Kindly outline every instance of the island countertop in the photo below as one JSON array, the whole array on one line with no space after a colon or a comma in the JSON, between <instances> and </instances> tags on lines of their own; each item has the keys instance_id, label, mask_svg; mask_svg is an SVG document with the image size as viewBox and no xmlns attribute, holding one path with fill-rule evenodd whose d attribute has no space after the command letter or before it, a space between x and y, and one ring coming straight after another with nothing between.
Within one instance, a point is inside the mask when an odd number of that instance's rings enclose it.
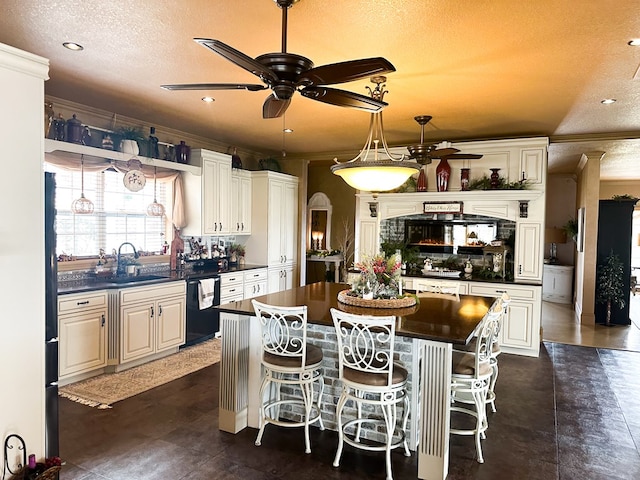
<instances>
[{"instance_id":1,"label":"island countertop","mask_svg":"<svg viewBox=\"0 0 640 480\"><path fill-rule=\"evenodd\" d=\"M256 297L257 301L276 306L289 306L308 305L308 323L333 326L330 307L354 314L379 316L392 315L398 317L395 334L416 338L458 344L465 344L469 342L477 326L495 300L490 297L467 295L454 296L437 294L420 296L418 304L412 307L384 309L349 306L337 301L338 292L351 288L348 284L320 282L288 290ZM223 312L253 316L254 310L250 299L221 305L217 308Z\"/></svg>"}]
</instances>

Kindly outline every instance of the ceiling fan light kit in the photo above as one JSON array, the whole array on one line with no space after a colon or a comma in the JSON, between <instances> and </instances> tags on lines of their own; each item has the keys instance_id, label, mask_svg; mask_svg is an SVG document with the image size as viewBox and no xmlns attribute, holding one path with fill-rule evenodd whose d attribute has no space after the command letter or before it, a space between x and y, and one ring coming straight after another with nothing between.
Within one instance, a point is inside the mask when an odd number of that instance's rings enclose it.
<instances>
[{"instance_id":1,"label":"ceiling fan light kit","mask_svg":"<svg viewBox=\"0 0 640 480\"><path fill-rule=\"evenodd\" d=\"M282 12L282 39L281 52L262 54L254 59L219 40L206 38L194 38L194 41L260 78L264 84L233 84L211 83L160 85L167 90L238 90L259 91L271 88L272 92L263 103L263 118L267 119L280 117L286 112L296 91L306 98L342 107L354 108L372 112L379 111L388 104L366 96L325 86L329 85L350 82L376 75L395 71L395 67L385 59L381 57L354 60L314 67L314 63L306 57L287 52L287 12L297 0L274 0Z\"/></svg>"},{"instance_id":2,"label":"ceiling fan light kit","mask_svg":"<svg viewBox=\"0 0 640 480\"><path fill-rule=\"evenodd\" d=\"M417 163L405 160L405 155L393 155L389 150L384 134L382 116L382 111L371 113L369 132L364 146L356 157L346 162L340 162L335 158L336 165L331 166L331 171L344 179L346 183L358 190L369 191L374 193L392 190L402 185L411 176L419 171L421 167ZM374 89L367 87L372 99L382 101L386 92L384 83L387 79L383 76L374 76L370 80L377 85ZM379 159L379 143L388 159ZM372 149L372 142L374 159L367 160Z\"/></svg>"}]
</instances>

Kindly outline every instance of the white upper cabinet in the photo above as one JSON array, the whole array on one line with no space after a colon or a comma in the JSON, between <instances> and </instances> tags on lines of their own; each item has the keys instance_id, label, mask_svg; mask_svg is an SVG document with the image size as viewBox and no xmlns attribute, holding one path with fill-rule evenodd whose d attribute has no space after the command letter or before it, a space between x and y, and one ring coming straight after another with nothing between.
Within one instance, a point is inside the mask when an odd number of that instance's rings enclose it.
<instances>
[{"instance_id":1,"label":"white upper cabinet","mask_svg":"<svg viewBox=\"0 0 640 480\"><path fill-rule=\"evenodd\" d=\"M252 177L250 171L233 169L231 176L231 232L240 235L247 235L251 234L251 220L252 216L251 212L252 188Z\"/></svg>"},{"instance_id":2,"label":"white upper cabinet","mask_svg":"<svg viewBox=\"0 0 640 480\"><path fill-rule=\"evenodd\" d=\"M235 233L235 225L232 221L232 215L231 160L231 156L219 153L195 148L192 152L192 162L201 166L203 174L199 177L187 173L183 175L185 191L185 209L187 224L182 233L186 235L196 236L203 235L215 235Z\"/></svg>"}]
</instances>

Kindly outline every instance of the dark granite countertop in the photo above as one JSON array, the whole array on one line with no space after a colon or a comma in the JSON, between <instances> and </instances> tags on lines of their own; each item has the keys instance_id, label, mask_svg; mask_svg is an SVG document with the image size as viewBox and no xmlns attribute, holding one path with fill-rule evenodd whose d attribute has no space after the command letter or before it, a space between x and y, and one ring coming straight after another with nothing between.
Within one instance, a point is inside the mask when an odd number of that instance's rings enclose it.
<instances>
[{"instance_id":1,"label":"dark granite countertop","mask_svg":"<svg viewBox=\"0 0 640 480\"><path fill-rule=\"evenodd\" d=\"M165 283L175 281L186 280L190 278L196 278L201 275L199 271L186 269L179 271L163 270L146 273L136 276L118 278L99 276L97 275L89 278L78 280L58 281L58 294L62 295L66 294L87 292L106 289L117 289ZM245 264L229 266L226 270L211 273L240 272L253 269L266 268L266 265Z\"/></svg>"}]
</instances>

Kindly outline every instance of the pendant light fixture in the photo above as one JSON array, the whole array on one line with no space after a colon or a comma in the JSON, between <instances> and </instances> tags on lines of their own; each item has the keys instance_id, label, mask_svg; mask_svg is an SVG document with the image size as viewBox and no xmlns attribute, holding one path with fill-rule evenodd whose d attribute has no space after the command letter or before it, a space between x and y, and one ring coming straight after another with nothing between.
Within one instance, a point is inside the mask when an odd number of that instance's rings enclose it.
<instances>
[{"instance_id":1,"label":"pendant light fixture","mask_svg":"<svg viewBox=\"0 0 640 480\"><path fill-rule=\"evenodd\" d=\"M347 184L358 190L367 191L375 193L392 190L400 186L412 175L418 172L421 166L412 161L405 161L405 155L395 156L390 152L384 135L382 117L382 111L371 113L368 137L363 148L357 156L350 161L340 162L335 158L336 165L331 166L331 172L343 178ZM372 99L382 101L386 92L384 83L387 77L381 76L375 76L371 78L371 82L377 84L374 89L367 87ZM379 159L379 146L387 158ZM373 144L373 159L368 159Z\"/></svg>"},{"instance_id":2,"label":"pendant light fixture","mask_svg":"<svg viewBox=\"0 0 640 480\"><path fill-rule=\"evenodd\" d=\"M81 157L81 196L77 199L72 202L71 209L74 214L90 214L94 212L94 206L93 202L85 197L84 192L84 165L83 154Z\"/></svg>"},{"instance_id":3,"label":"pendant light fixture","mask_svg":"<svg viewBox=\"0 0 640 480\"><path fill-rule=\"evenodd\" d=\"M162 217L165 213L165 209L163 205L157 202L156 195L157 173L157 167L154 166L154 198L153 203L149 204L147 208L147 215L151 216L155 216Z\"/></svg>"}]
</instances>

